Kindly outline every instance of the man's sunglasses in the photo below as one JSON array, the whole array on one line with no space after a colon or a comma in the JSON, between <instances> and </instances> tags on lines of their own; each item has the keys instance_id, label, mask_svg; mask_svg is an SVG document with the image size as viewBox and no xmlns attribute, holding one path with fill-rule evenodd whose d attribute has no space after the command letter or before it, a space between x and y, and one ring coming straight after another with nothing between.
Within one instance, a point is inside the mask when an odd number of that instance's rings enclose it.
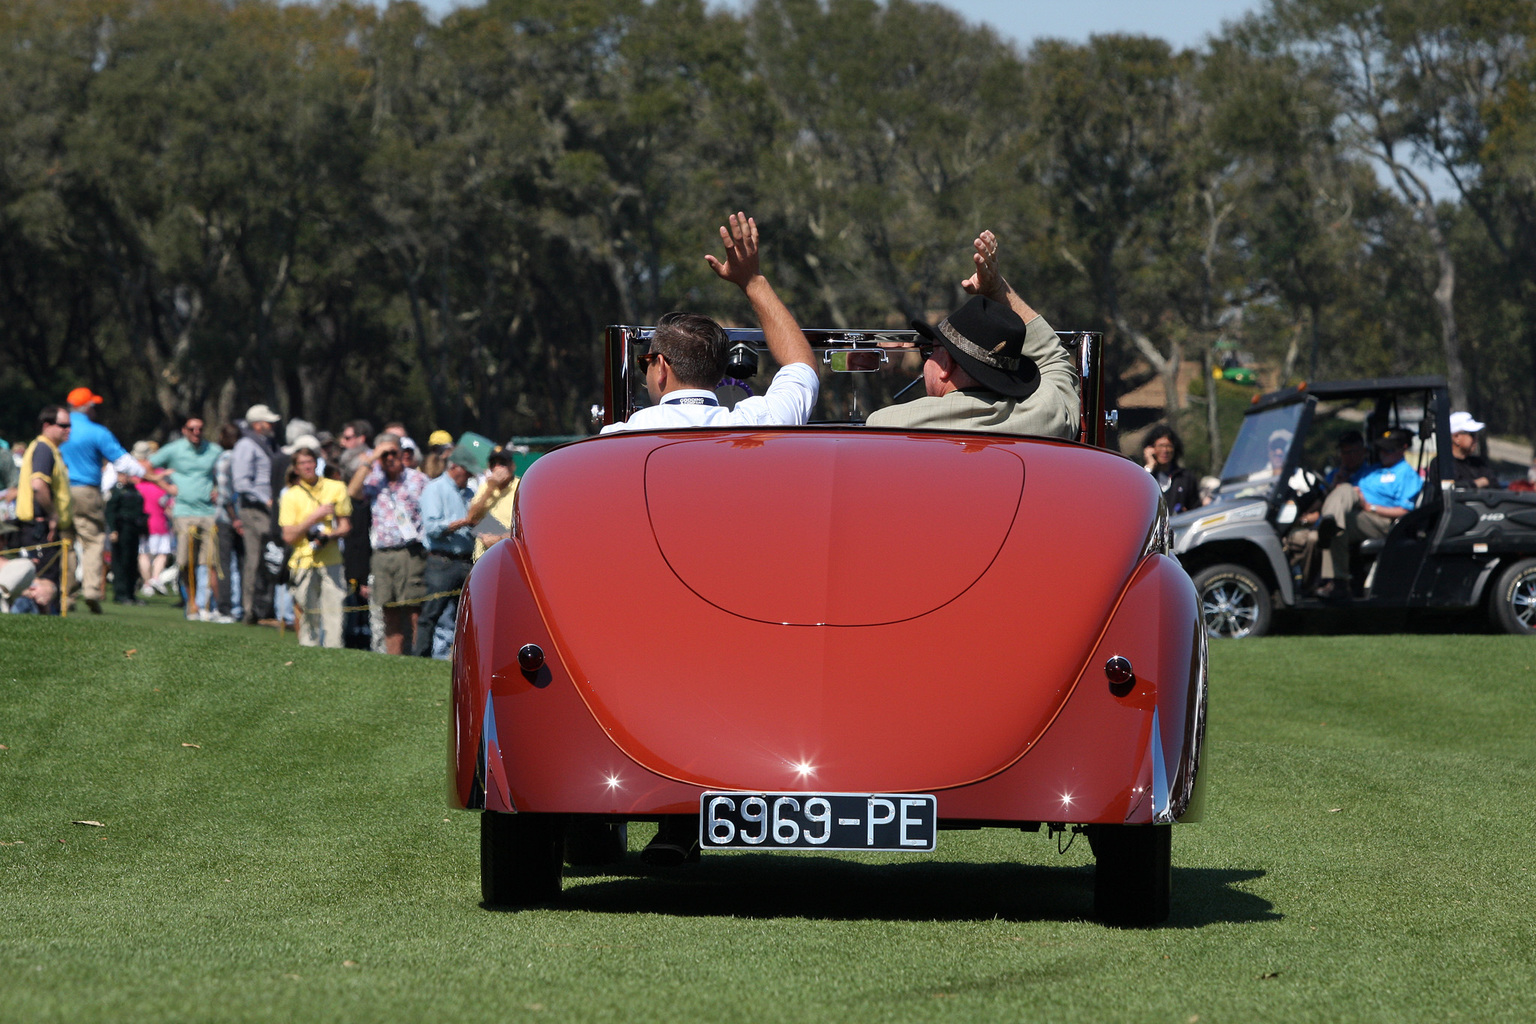
<instances>
[{"instance_id":1,"label":"man's sunglasses","mask_svg":"<svg viewBox=\"0 0 1536 1024\"><path fill-rule=\"evenodd\" d=\"M639 355L637 359L642 374L648 372L651 363L657 360L665 358L664 353L652 351Z\"/></svg>"}]
</instances>

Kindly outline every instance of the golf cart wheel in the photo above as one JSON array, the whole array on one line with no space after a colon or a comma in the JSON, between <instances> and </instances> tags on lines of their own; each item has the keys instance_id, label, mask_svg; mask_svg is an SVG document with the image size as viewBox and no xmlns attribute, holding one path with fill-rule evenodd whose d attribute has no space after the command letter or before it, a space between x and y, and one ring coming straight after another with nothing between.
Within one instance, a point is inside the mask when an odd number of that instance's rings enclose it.
<instances>
[{"instance_id":1,"label":"golf cart wheel","mask_svg":"<svg viewBox=\"0 0 1536 1024\"><path fill-rule=\"evenodd\" d=\"M1263 636L1270 630L1272 609L1269 587L1260 576L1248 568L1234 564L1218 564L1202 570L1192 579L1199 596L1200 612L1209 636L1230 639Z\"/></svg>"},{"instance_id":2,"label":"golf cart wheel","mask_svg":"<svg viewBox=\"0 0 1536 1024\"><path fill-rule=\"evenodd\" d=\"M481 815L481 880L483 901L486 906L517 907L552 901L560 896L563 867L563 821L559 815L484 811Z\"/></svg>"},{"instance_id":3,"label":"golf cart wheel","mask_svg":"<svg viewBox=\"0 0 1536 1024\"><path fill-rule=\"evenodd\" d=\"M1165 921L1170 911L1171 885L1171 825L1089 825L1086 832L1096 860L1094 894L1095 916L1105 923L1129 927L1148 927Z\"/></svg>"},{"instance_id":4,"label":"golf cart wheel","mask_svg":"<svg viewBox=\"0 0 1536 1024\"><path fill-rule=\"evenodd\" d=\"M1519 635L1531 635L1536 632L1536 559L1526 559L1511 566L1500 576L1491 597L1491 612L1494 622L1506 632Z\"/></svg>"}]
</instances>

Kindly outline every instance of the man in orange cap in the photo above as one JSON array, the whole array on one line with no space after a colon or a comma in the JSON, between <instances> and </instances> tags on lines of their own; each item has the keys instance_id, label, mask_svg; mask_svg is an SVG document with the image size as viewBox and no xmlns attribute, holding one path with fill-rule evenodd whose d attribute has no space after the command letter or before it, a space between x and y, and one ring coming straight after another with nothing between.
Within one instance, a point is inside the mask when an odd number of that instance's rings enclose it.
<instances>
[{"instance_id":1,"label":"man in orange cap","mask_svg":"<svg viewBox=\"0 0 1536 1024\"><path fill-rule=\"evenodd\" d=\"M109 429L93 421L88 413L104 400L87 387L75 387L66 398L70 411L71 430L68 439L60 445L60 453L69 474L75 534L81 544L82 599L93 614L101 614L101 602L105 594L104 538L106 533L105 508L102 485L104 465L111 464L118 474L143 477L144 469L124 448Z\"/></svg>"}]
</instances>

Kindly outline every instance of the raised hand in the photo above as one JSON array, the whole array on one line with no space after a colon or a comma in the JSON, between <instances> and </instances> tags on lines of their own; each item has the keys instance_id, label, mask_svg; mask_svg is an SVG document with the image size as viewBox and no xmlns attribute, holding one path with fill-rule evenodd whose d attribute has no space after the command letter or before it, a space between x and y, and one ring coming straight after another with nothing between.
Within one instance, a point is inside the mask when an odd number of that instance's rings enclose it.
<instances>
[{"instance_id":1,"label":"raised hand","mask_svg":"<svg viewBox=\"0 0 1536 1024\"><path fill-rule=\"evenodd\" d=\"M1007 286L997 269L997 255L998 243L994 233L985 229L973 242L973 259L976 269L972 276L961 283L961 287L969 294L986 296L1000 302L1006 299Z\"/></svg>"},{"instance_id":2,"label":"raised hand","mask_svg":"<svg viewBox=\"0 0 1536 1024\"><path fill-rule=\"evenodd\" d=\"M749 282L760 274L758 246L758 230L755 221L742 211L729 216L729 229L723 225L719 230L725 249L724 263L712 255L706 254L705 259L717 275L745 290Z\"/></svg>"}]
</instances>

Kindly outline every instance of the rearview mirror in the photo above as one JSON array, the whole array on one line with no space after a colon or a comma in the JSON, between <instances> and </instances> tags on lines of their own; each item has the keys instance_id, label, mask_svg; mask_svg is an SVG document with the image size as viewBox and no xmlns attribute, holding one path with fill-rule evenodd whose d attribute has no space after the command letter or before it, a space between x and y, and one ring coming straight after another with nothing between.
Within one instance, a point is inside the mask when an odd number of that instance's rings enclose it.
<instances>
[{"instance_id":1,"label":"rearview mirror","mask_svg":"<svg viewBox=\"0 0 1536 1024\"><path fill-rule=\"evenodd\" d=\"M872 372L878 370L889 361L885 352L865 349L827 351L824 355L824 360L834 373L857 372Z\"/></svg>"}]
</instances>

